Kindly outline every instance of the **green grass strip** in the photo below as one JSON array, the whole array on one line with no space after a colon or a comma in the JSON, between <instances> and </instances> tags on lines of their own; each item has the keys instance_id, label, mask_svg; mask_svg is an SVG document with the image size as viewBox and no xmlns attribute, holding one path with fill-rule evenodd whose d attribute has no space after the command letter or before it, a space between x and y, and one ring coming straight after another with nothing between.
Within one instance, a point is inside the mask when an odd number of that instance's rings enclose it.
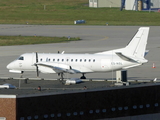
<instances>
[{"instance_id":1,"label":"green grass strip","mask_svg":"<svg viewBox=\"0 0 160 120\"><path fill-rule=\"evenodd\" d=\"M35 44L39 44L54 43L66 42L80 40L80 38L79 37L75 38L70 38L70 39L66 37L49 37L33 36L0 36L0 46L5 46L18 45L22 45Z\"/></svg>"},{"instance_id":2,"label":"green grass strip","mask_svg":"<svg viewBox=\"0 0 160 120\"><path fill-rule=\"evenodd\" d=\"M120 11L120 8L91 8L88 6L89 2L88 0L0 0L0 24L25 24L27 23L31 25L35 24L38 25L69 25L73 25L75 20L86 20L85 26L86 25L104 25L107 23L110 25L120 25L141 26L159 26L160 24L160 14L159 12L147 11L138 11L126 10Z\"/></svg>"}]
</instances>

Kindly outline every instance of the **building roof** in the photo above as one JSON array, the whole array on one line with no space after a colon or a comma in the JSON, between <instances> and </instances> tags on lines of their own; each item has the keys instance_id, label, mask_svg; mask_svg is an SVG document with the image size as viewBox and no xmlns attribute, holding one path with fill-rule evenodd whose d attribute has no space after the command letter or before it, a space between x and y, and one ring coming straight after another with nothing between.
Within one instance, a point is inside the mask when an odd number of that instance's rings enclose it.
<instances>
[{"instance_id":1,"label":"building roof","mask_svg":"<svg viewBox=\"0 0 160 120\"><path fill-rule=\"evenodd\" d=\"M83 92L97 90L95 91L110 89L116 89L125 88L128 86L124 86L118 87L113 84L116 82L113 82L105 80L94 81L90 80L83 81L82 83L71 85L66 85L62 84L59 80L46 80L40 79L28 80L24 79L18 80L18 78L16 79L12 79L0 80L0 84L3 84L8 83L13 85L17 87L16 89L0 89L0 98L14 98L19 97L36 96L46 95L57 94L64 94L78 92ZM146 84L142 83L133 82L127 87L136 87L140 85L144 85L146 86ZM150 85L151 83L150 84L148 83L147 85ZM41 88L40 90L38 89Z\"/></svg>"}]
</instances>

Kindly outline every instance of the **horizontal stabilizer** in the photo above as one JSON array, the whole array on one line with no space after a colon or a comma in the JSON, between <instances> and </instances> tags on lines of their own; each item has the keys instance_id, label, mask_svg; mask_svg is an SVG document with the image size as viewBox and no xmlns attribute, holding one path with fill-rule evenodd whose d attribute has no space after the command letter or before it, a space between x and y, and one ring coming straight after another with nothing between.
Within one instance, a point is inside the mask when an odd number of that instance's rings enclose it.
<instances>
[{"instance_id":1,"label":"horizontal stabilizer","mask_svg":"<svg viewBox=\"0 0 160 120\"><path fill-rule=\"evenodd\" d=\"M124 67L121 69L127 69L135 67L140 65L142 64L134 64L136 65L126 66L128 67Z\"/></svg>"},{"instance_id":2,"label":"horizontal stabilizer","mask_svg":"<svg viewBox=\"0 0 160 120\"><path fill-rule=\"evenodd\" d=\"M132 62L136 62L136 63L140 64L148 62L149 61L144 58L142 58L132 57L132 58L123 54L120 52L116 52L117 55L122 59L126 61Z\"/></svg>"},{"instance_id":3,"label":"horizontal stabilizer","mask_svg":"<svg viewBox=\"0 0 160 120\"><path fill-rule=\"evenodd\" d=\"M129 57L124 55L120 52L116 52L117 55L122 59L126 61L134 62L138 62L137 61Z\"/></svg>"}]
</instances>

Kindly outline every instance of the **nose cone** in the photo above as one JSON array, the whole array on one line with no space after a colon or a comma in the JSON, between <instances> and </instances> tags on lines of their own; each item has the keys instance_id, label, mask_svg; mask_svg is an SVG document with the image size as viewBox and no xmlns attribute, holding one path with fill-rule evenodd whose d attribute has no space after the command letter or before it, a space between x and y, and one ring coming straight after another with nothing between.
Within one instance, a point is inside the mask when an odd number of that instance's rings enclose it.
<instances>
[{"instance_id":1,"label":"nose cone","mask_svg":"<svg viewBox=\"0 0 160 120\"><path fill-rule=\"evenodd\" d=\"M10 63L5 67L10 70L11 69L13 69L14 65L14 63L12 62Z\"/></svg>"}]
</instances>

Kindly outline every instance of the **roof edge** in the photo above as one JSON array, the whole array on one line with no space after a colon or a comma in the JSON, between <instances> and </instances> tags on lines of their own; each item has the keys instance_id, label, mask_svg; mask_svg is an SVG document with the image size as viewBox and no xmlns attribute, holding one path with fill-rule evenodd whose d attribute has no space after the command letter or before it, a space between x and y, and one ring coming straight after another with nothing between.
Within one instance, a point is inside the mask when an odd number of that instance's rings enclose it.
<instances>
[{"instance_id":1,"label":"roof edge","mask_svg":"<svg viewBox=\"0 0 160 120\"><path fill-rule=\"evenodd\" d=\"M16 98L18 96L14 95L0 95L0 98Z\"/></svg>"}]
</instances>

